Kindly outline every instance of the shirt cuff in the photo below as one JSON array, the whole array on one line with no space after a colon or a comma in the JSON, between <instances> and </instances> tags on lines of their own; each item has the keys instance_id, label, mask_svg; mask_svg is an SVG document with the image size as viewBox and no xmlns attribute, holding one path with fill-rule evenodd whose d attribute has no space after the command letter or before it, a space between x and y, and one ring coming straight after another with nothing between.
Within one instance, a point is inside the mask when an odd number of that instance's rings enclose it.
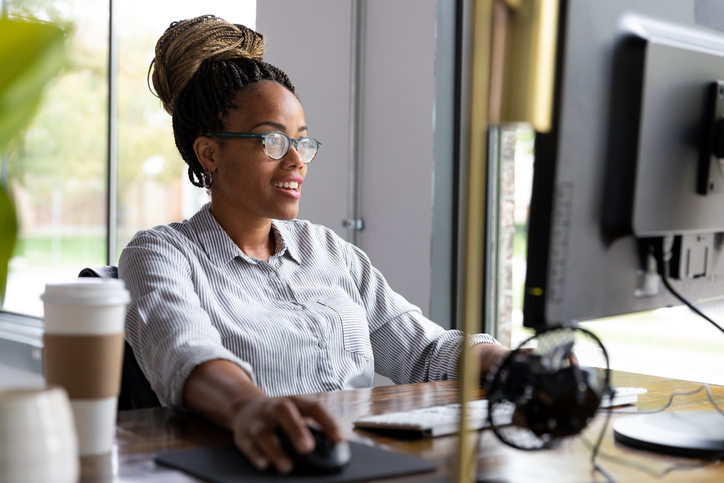
<instances>
[{"instance_id":1,"label":"shirt cuff","mask_svg":"<svg viewBox=\"0 0 724 483\"><path fill-rule=\"evenodd\" d=\"M464 332L456 330L447 331L449 338L438 349L438 355L434 360L430 368L429 380L450 380L459 378L459 362L462 355L464 339ZM471 334L467 341L468 348L481 344L488 344L501 345L496 339L488 334L480 333L478 334Z\"/></svg>"},{"instance_id":2,"label":"shirt cuff","mask_svg":"<svg viewBox=\"0 0 724 483\"><path fill-rule=\"evenodd\" d=\"M469 343L469 348L479 344L486 343L498 345L503 345L493 337L491 335L483 333L475 334L470 336Z\"/></svg>"}]
</instances>

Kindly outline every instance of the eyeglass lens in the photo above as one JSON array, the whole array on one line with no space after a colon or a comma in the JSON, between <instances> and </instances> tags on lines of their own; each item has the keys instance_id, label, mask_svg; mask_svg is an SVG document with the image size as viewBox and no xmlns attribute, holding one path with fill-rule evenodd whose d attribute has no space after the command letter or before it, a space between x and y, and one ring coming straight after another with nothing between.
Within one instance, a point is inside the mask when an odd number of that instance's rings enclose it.
<instances>
[{"instance_id":1,"label":"eyeglass lens","mask_svg":"<svg viewBox=\"0 0 724 483\"><path fill-rule=\"evenodd\" d=\"M290 138L283 133L277 132L272 132L267 134L264 144L267 155L273 159L281 159L287 154L292 142ZM304 162L309 163L316 155L318 148L318 142L312 138L304 137L296 141L295 148Z\"/></svg>"}]
</instances>

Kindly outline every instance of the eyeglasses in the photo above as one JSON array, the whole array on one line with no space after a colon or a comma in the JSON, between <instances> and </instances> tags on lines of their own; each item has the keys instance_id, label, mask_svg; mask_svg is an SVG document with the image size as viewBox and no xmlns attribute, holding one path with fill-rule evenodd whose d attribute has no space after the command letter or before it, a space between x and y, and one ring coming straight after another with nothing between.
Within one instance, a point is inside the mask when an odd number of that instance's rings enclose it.
<instances>
[{"instance_id":1,"label":"eyeglasses","mask_svg":"<svg viewBox=\"0 0 724 483\"><path fill-rule=\"evenodd\" d=\"M278 160L286 156L292 144L305 164L309 163L313 160L321 146L319 141L310 137L303 137L296 139L291 138L279 131L274 131L261 134L239 133L226 132L218 133L206 133L203 135L208 137L231 138L261 138L266 155L271 159Z\"/></svg>"}]
</instances>

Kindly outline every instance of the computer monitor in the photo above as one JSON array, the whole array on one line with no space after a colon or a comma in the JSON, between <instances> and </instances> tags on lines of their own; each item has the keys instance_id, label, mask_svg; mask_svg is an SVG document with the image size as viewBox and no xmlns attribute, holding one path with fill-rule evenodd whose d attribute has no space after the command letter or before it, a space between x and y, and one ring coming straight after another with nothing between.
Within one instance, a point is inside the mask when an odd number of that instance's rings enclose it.
<instances>
[{"instance_id":1,"label":"computer monitor","mask_svg":"<svg viewBox=\"0 0 724 483\"><path fill-rule=\"evenodd\" d=\"M524 326L538 330L570 321L575 322L681 304L666 288L659 276L653 248L663 246L668 258L671 287L695 304L724 298L724 69L724 3L707 0L562 0L554 100L553 128L549 133L538 133L529 224L527 267L524 301ZM715 412L711 417L721 419L719 427L724 428L724 418ZM724 445L724 429L718 442Z\"/></svg>"},{"instance_id":2,"label":"computer monitor","mask_svg":"<svg viewBox=\"0 0 724 483\"><path fill-rule=\"evenodd\" d=\"M672 263L671 284L694 303L724 298L724 166L711 152L710 132L716 130L723 111L724 91L712 91L718 80L724 82L724 33L694 24L694 1L612 1L581 0L564 3L553 131L537 135L534 179L530 211L527 272L524 305L524 325L533 329L567 320L586 320L679 304L659 282L646 245L651 238L669 237L679 255ZM647 8L634 9L639 4Z\"/></svg>"}]
</instances>

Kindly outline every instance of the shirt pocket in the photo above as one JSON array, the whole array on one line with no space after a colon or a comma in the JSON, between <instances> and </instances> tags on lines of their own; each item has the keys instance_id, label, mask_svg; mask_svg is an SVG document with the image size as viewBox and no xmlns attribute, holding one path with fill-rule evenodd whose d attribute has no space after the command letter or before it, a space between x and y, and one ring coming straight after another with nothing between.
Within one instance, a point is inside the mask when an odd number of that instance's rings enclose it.
<instances>
[{"instance_id":1,"label":"shirt pocket","mask_svg":"<svg viewBox=\"0 0 724 483\"><path fill-rule=\"evenodd\" d=\"M332 298L323 300L317 302L321 305L329 308L335 322L341 327L344 349L347 351L361 355L368 359L373 359L373 353L370 340L369 329L365 310L347 297L342 296Z\"/></svg>"}]
</instances>

